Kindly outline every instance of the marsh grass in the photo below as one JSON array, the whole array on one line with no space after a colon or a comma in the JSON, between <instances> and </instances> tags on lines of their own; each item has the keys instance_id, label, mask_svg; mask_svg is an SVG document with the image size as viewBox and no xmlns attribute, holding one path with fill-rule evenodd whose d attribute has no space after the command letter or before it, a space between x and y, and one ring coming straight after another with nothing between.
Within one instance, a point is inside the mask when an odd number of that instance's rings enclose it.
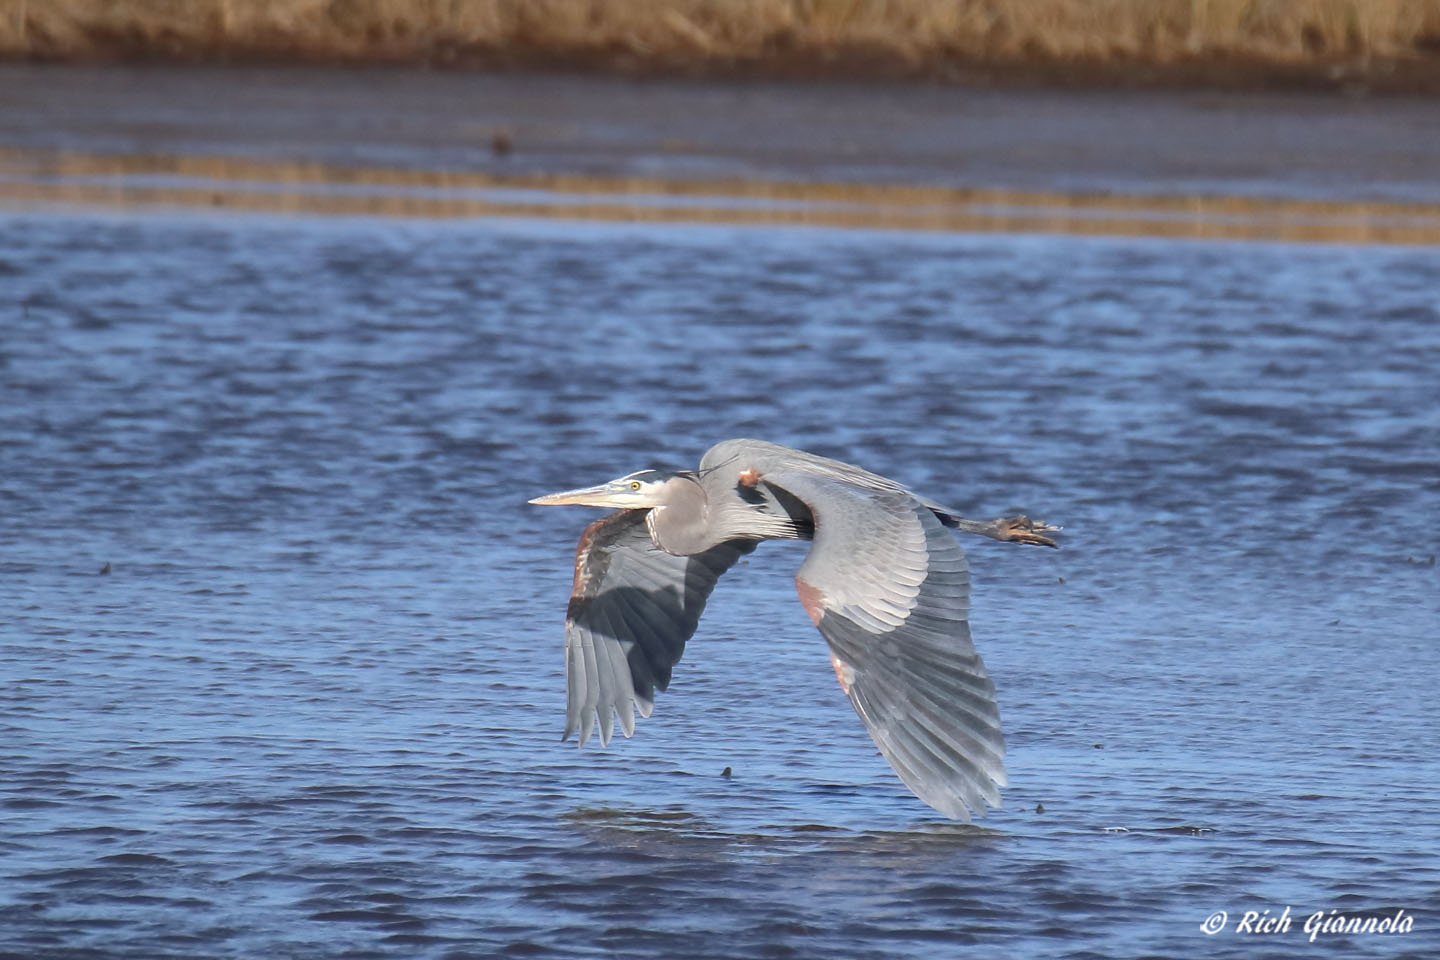
<instances>
[{"instance_id":1,"label":"marsh grass","mask_svg":"<svg viewBox=\"0 0 1440 960\"><path fill-rule=\"evenodd\" d=\"M945 75L978 67L1181 68L1209 64L1249 67L1391 70L1399 66L1440 72L1440 0L0 0L0 57L68 60L152 58L206 60L282 60L603 67L634 71Z\"/></svg>"}]
</instances>

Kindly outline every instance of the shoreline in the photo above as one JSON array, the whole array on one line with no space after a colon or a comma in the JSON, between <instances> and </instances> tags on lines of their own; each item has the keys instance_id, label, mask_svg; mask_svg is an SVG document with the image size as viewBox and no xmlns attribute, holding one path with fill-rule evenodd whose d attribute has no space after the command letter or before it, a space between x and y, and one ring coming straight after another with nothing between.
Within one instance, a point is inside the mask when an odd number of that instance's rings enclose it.
<instances>
[{"instance_id":1,"label":"shoreline","mask_svg":"<svg viewBox=\"0 0 1440 960\"><path fill-rule=\"evenodd\" d=\"M469 48L440 45L434 49L379 48L357 53L340 53L275 46L186 47L145 41L61 54L0 52L0 66L62 66L104 68L231 68L419 70L466 75L543 76L559 74L635 81L758 84L830 84L875 83L985 90L1068 90L1097 93L1134 91L1216 93L1295 93L1351 97L1440 97L1440 56L1372 57L1331 56L1300 60L1237 55L1200 56L1161 60L1142 57L937 57L916 59L866 45L752 58L727 57L698 59L621 50L554 51L536 47Z\"/></svg>"},{"instance_id":2,"label":"shoreline","mask_svg":"<svg viewBox=\"0 0 1440 960\"><path fill-rule=\"evenodd\" d=\"M9 208L181 208L434 218L534 217L585 220L877 227L956 232L1027 232L1440 246L1440 103L1424 98L1366 98L1297 94L975 89L938 85L633 79L570 74L490 74L372 67L0 66L0 204Z\"/></svg>"}]
</instances>

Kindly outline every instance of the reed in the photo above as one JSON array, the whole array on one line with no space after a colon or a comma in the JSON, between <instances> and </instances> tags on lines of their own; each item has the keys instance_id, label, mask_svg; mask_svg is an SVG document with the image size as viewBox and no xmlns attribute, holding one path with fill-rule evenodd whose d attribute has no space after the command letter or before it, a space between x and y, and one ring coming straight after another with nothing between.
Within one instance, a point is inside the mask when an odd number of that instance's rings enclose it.
<instances>
[{"instance_id":1,"label":"reed","mask_svg":"<svg viewBox=\"0 0 1440 960\"><path fill-rule=\"evenodd\" d=\"M154 58L202 60L284 60L481 65L565 65L658 71L854 74L937 73L977 66L1179 66L1209 62L1270 66L1417 64L1440 73L1440 0L0 0L0 57L71 60Z\"/></svg>"}]
</instances>

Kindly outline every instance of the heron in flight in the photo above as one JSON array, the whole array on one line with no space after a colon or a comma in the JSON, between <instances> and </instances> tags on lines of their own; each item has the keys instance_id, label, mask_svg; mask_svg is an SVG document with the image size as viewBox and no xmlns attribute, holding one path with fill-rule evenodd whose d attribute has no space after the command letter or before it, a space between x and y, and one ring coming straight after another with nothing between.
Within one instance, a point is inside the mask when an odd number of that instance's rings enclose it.
<instances>
[{"instance_id":1,"label":"heron in flight","mask_svg":"<svg viewBox=\"0 0 1440 960\"><path fill-rule=\"evenodd\" d=\"M563 739L578 731L582 747L597 726L602 744L609 744L616 714L625 737L633 735L635 711L650 716L656 689L664 690L718 578L764 539L808 539L813 545L794 577L801 604L827 642L835 675L883 756L914 795L950 818L965 820L1001 803L1004 745L992 683L971 641L968 623L969 579L966 556L949 529L1020 543L1057 546L1046 534L1059 529L1021 516L983 522L966 519L886 478L852 465L772 443L739 438L717 444L703 456L698 471L640 471L597 486L536 497L531 504L620 508L589 525L580 537L566 622L567 715Z\"/></svg>"}]
</instances>

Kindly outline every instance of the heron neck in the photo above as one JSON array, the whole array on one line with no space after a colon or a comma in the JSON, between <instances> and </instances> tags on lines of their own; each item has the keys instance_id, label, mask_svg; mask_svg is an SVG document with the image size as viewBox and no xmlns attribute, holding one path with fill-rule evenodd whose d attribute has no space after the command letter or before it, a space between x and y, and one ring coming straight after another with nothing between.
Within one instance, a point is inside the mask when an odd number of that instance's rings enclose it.
<instances>
[{"instance_id":1,"label":"heron neck","mask_svg":"<svg viewBox=\"0 0 1440 960\"><path fill-rule=\"evenodd\" d=\"M712 528L710 512L705 492L698 483L686 480L680 482L674 481L668 490L666 503L651 509L646 517L647 527L654 543L665 552L679 556L688 556L704 552L723 540Z\"/></svg>"},{"instance_id":2,"label":"heron neck","mask_svg":"<svg viewBox=\"0 0 1440 960\"><path fill-rule=\"evenodd\" d=\"M811 534L808 512L801 523L782 506L776 506L771 502L757 506L738 499L721 497L717 502L711 502L700 482L687 482L669 490L666 504L651 509L646 517L647 527L656 546L674 556L694 556L727 541L737 539L755 540L808 538Z\"/></svg>"}]
</instances>

